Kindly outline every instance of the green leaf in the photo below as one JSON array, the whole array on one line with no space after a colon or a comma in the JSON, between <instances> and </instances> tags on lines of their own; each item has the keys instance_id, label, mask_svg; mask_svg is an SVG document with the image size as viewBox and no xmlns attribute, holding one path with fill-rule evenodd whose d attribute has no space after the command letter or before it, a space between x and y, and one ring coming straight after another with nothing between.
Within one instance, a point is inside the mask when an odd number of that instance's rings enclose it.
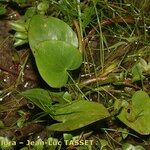
<instances>
[{"instance_id":1,"label":"green leaf","mask_svg":"<svg viewBox=\"0 0 150 150\"><path fill-rule=\"evenodd\" d=\"M26 33L27 32L25 27L25 23L24 20L21 19L21 20L10 22L9 23L12 29L16 31Z\"/></svg>"},{"instance_id":2,"label":"green leaf","mask_svg":"<svg viewBox=\"0 0 150 150\"><path fill-rule=\"evenodd\" d=\"M66 140L70 141L71 139L72 141L73 135L68 133L64 133L63 135L64 141Z\"/></svg>"},{"instance_id":3,"label":"green leaf","mask_svg":"<svg viewBox=\"0 0 150 150\"><path fill-rule=\"evenodd\" d=\"M43 150L44 146L44 140L43 142L41 138L40 138L36 140L34 146L34 150Z\"/></svg>"},{"instance_id":4,"label":"green leaf","mask_svg":"<svg viewBox=\"0 0 150 150\"><path fill-rule=\"evenodd\" d=\"M16 123L18 124L16 125L20 128L23 127L23 126L25 122L25 118L22 117L18 119Z\"/></svg>"},{"instance_id":5,"label":"green leaf","mask_svg":"<svg viewBox=\"0 0 150 150\"><path fill-rule=\"evenodd\" d=\"M12 142L6 137L4 137L0 136L0 148L3 150L8 150L13 149L13 147L10 143Z\"/></svg>"},{"instance_id":6,"label":"green leaf","mask_svg":"<svg viewBox=\"0 0 150 150\"><path fill-rule=\"evenodd\" d=\"M53 114L54 112L54 107L58 107L57 108L62 106L67 103L71 101L71 96L66 97L66 94L68 92L50 92L50 91L38 88L34 88L34 89L27 90L19 94L22 96L26 97L28 99L40 108L47 113ZM59 106L58 104L52 105L53 102L59 102ZM68 96L69 94L69 93L67 94Z\"/></svg>"},{"instance_id":7,"label":"green leaf","mask_svg":"<svg viewBox=\"0 0 150 150\"><path fill-rule=\"evenodd\" d=\"M76 46L74 47L78 47L78 42L76 34L73 31L70 27L70 26L66 24L66 23L59 19L52 17L48 17L41 15L34 15L31 20L29 29L28 33L29 39L29 43L32 50L33 52L34 50L34 48L41 42L49 40L63 41L67 43Z\"/></svg>"},{"instance_id":8,"label":"green leaf","mask_svg":"<svg viewBox=\"0 0 150 150\"><path fill-rule=\"evenodd\" d=\"M57 144L61 141L57 141L59 140L55 138L49 137L46 142L47 142L46 146L47 150L56 150L57 146ZM55 143L56 143L56 144L55 145Z\"/></svg>"},{"instance_id":9,"label":"green leaf","mask_svg":"<svg viewBox=\"0 0 150 150\"><path fill-rule=\"evenodd\" d=\"M121 112L118 116L119 119L128 126L137 132L143 135L147 135L150 134L150 98L148 94L146 92L142 91L139 91L135 92L132 98L132 102L128 107L124 107Z\"/></svg>"},{"instance_id":10,"label":"green leaf","mask_svg":"<svg viewBox=\"0 0 150 150\"><path fill-rule=\"evenodd\" d=\"M104 149L105 150L106 145L107 146L109 146L109 144L107 140L103 139L99 139L101 150L103 150Z\"/></svg>"},{"instance_id":11,"label":"green leaf","mask_svg":"<svg viewBox=\"0 0 150 150\"><path fill-rule=\"evenodd\" d=\"M145 150L145 148L143 148L143 147L139 145L135 146L131 144L127 143L125 143L124 145L123 143L122 150Z\"/></svg>"},{"instance_id":12,"label":"green leaf","mask_svg":"<svg viewBox=\"0 0 150 150\"><path fill-rule=\"evenodd\" d=\"M52 102L53 100L58 98L58 100L62 101L62 99L66 100L66 97L64 92L60 92L56 93L47 91L48 90L40 89L31 89L21 93L20 95L24 96L29 99L40 108L47 113L49 113L53 119L54 119L61 122L62 123L55 124L50 126L49 129L53 130L62 131L68 131L80 128L87 125L99 120L103 119L109 116L109 113L105 107L101 104L94 102L87 101L83 100L70 101L70 97L69 95L69 100L67 99L66 103L62 102L61 103L52 105Z\"/></svg>"},{"instance_id":13,"label":"green leaf","mask_svg":"<svg viewBox=\"0 0 150 150\"><path fill-rule=\"evenodd\" d=\"M45 0L44 2L44 0L38 4L37 9L40 14L45 14L47 11L49 7L49 1Z\"/></svg>"},{"instance_id":14,"label":"green leaf","mask_svg":"<svg viewBox=\"0 0 150 150\"><path fill-rule=\"evenodd\" d=\"M6 7L0 6L0 15L3 15L8 11L4 8Z\"/></svg>"},{"instance_id":15,"label":"green leaf","mask_svg":"<svg viewBox=\"0 0 150 150\"><path fill-rule=\"evenodd\" d=\"M38 69L40 74L43 78L50 86L55 88L59 88L66 84L66 83L68 79L68 75L67 70L72 70L76 69L80 66L82 62L82 58L80 53L76 47L68 44L64 42L60 41L43 41L45 42L41 42L36 48L35 58Z\"/></svg>"},{"instance_id":16,"label":"green leaf","mask_svg":"<svg viewBox=\"0 0 150 150\"><path fill-rule=\"evenodd\" d=\"M26 11L24 16L26 20L33 17L36 13L36 7L29 7Z\"/></svg>"},{"instance_id":17,"label":"green leaf","mask_svg":"<svg viewBox=\"0 0 150 150\"><path fill-rule=\"evenodd\" d=\"M140 65L138 64L137 64L133 66L131 70L132 78L133 81L136 81L144 79L144 77L142 73L143 71Z\"/></svg>"},{"instance_id":18,"label":"green leaf","mask_svg":"<svg viewBox=\"0 0 150 150\"><path fill-rule=\"evenodd\" d=\"M3 122L3 121L0 120L0 129L5 127L5 126Z\"/></svg>"},{"instance_id":19,"label":"green leaf","mask_svg":"<svg viewBox=\"0 0 150 150\"><path fill-rule=\"evenodd\" d=\"M21 95L32 101L32 102L44 111L48 113L50 113L51 109L50 109L52 106L52 98L51 100L49 91L42 89L40 89L36 88L38 89L33 89L27 90L19 94Z\"/></svg>"},{"instance_id":20,"label":"green leaf","mask_svg":"<svg viewBox=\"0 0 150 150\"><path fill-rule=\"evenodd\" d=\"M147 63L144 59L140 58L138 63L137 63L131 68L131 72L133 79L131 80L136 81L137 81L145 78L143 74L145 73L148 74L150 73L150 63Z\"/></svg>"},{"instance_id":21,"label":"green leaf","mask_svg":"<svg viewBox=\"0 0 150 150\"><path fill-rule=\"evenodd\" d=\"M28 42L27 40L21 39L17 39L16 37L14 45L15 47L20 46Z\"/></svg>"},{"instance_id":22,"label":"green leaf","mask_svg":"<svg viewBox=\"0 0 150 150\"><path fill-rule=\"evenodd\" d=\"M14 36L15 38L19 39L23 39L23 40L27 39L27 34L23 32L16 32Z\"/></svg>"},{"instance_id":23,"label":"green leaf","mask_svg":"<svg viewBox=\"0 0 150 150\"><path fill-rule=\"evenodd\" d=\"M136 148L134 149L139 150L145 150L145 148L140 145L138 145L134 147Z\"/></svg>"},{"instance_id":24,"label":"green leaf","mask_svg":"<svg viewBox=\"0 0 150 150\"><path fill-rule=\"evenodd\" d=\"M78 46L78 42L76 34L72 30L69 25L59 19L52 17L48 17L40 15L36 15L34 16L33 16L30 22L28 34L29 43L32 51L35 57L36 62L39 72L42 77L51 87L55 88L59 88L65 85L68 79L68 75L67 70L72 70L76 69L80 66L82 62L82 58L81 54L77 48Z\"/></svg>"},{"instance_id":25,"label":"green leaf","mask_svg":"<svg viewBox=\"0 0 150 150\"><path fill-rule=\"evenodd\" d=\"M60 122L52 125L48 127L49 130L60 131L69 131L77 129L83 127L99 120L101 120L107 117L109 117L109 113L105 107L101 104L94 102L87 101L83 100L77 100L75 101L74 101L70 104L65 105L62 107L55 110L55 116L53 116L54 119Z\"/></svg>"}]
</instances>

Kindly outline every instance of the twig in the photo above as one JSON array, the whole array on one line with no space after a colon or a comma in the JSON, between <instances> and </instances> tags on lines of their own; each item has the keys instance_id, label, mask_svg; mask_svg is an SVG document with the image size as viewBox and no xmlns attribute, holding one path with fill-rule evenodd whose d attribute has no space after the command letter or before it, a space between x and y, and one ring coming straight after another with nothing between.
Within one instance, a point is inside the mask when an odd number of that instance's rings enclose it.
<instances>
[{"instance_id":1,"label":"twig","mask_svg":"<svg viewBox=\"0 0 150 150\"><path fill-rule=\"evenodd\" d=\"M83 42L83 38L81 37L80 28L78 22L75 20L73 20L73 22L75 26L77 33L79 45L79 50L82 54L84 51L84 49L83 44L84 46Z\"/></svg>"},{"instance_id":2,"label":"twig","mask_svg":"<svg viewBox=\"0 0 150 150\"><path fill-rule=\"evenodd\" d=\"M79 87L80 87L81 90L84 86L85 87L90 84L98 82L100 86L101 85L113 83L111 84L116 83L118 82L118 83L123 85L126 86L131 87L137 90L138 90L141 88L139 87L138 86L133 84L132 81L127 79L123 80L122 79L120 80L119 81L115 75L110 75L112 76L104 76L94 77L86 80L80 83Z\"/></svg>"}]
</instances>

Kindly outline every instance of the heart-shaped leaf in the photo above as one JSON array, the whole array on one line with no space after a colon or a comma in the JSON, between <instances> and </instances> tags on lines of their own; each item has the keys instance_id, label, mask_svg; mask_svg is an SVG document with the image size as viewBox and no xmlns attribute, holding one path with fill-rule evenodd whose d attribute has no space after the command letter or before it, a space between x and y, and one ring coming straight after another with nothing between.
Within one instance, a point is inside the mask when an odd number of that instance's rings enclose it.
<instances>
[{"instance_id":1,"label":"heart-shaped leaf","mask_svg":"<svg viewBox=\"0 0 150 150\"><path fill-rule=\"evenodd\" d=\"M146 92L142 91L136 91L132 98L132 102L130 106L123 108L121 112L118 116L119 119L128 126L137 132L143 135L147 135L150 134L150 98L148 94Z\"/></svg>"},{"instance_id":2,"label":"heart-shaped leaf","mask_svg":"<svg viewBox=\"0 0 150 150\"><path fill-rule=\"evenodd\" d=\"M68 75L67 70L72 70L76 69L80 66L82 62L82 58L81 54L77 48L78 46L78 42L76 34L73 31L66 23L56 18L51 17L47 17L40 15L35 15L31 20L30 22L28 34L29 42L30 46L35 57L36 62L39 72L42 77L50 86L55 88L59 88L66 84L66 83L68 79Z\"/></svg>"},{"instance_id":3,"label":"heart-shaped leaf","mask_svg":"<svg viewBox=\"0 0 150 150\"><path fill-rule=\"evenodd\" d=\"M35 57L36 63L41 76L42 76L45 81L52 87L58 88L66 84L66 83L68 79L68 75L67 70L72 70L76 69L80 66L82 62L82 58L80 53L77 48L71 45L61 41L44 41L46 42L41 42L36 48L36 52Z\"/></svg>"},{"instance_id":4,"label":"heart-shaped leaf","mask_svg":"<svg viewBox=\"0 0 150 150\"><path fill-rule=\"evenodd\" d=\"M68 131L77 129L83 127L99 120L101 120L107 117L109 117L109 113L105 107L101 104L94 102L92 102L84 100L76 100L69 104L65 105L62 107L55 110L55 116L53 116L54 119L58 121L60 121L60 123L57 123L52 125L48 127L49 130L60 131Z\"/></svg>"},{"instance_id":5,"label":"heart-shaped leaf","mask_svg":"<svg viewBox=\"0 0 150 150\"><path fill-rule=\"evenodd\" d=\"M37 15L33 16L30 22L28 33L29 43L31 48L33 52L35 52L34 50L35 46L36 46L41 42L49 40L62 41L66 42L67 43L76 46L74 47L78 47L78 42L76 34L73 31L70 27L70 26L66 24L66 23L61 20L57 18L51 17L50 16L48 17L41 15Z\"/></svg>"}]
</instances>

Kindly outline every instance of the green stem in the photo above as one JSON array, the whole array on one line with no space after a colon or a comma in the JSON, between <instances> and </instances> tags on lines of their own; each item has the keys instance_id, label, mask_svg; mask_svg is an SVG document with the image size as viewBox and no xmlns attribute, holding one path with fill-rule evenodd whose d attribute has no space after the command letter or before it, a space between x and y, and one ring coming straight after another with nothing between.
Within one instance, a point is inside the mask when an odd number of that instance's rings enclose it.
<instances>
[{"instance_id":1,"label":"green stem","mask_svg":"<svg viewBox=\"0 0 150 150\"><path fill-rule=\"evenodd\" d=\"M95 1L93 0L94 7L97 19L99 30L100 34L99 32L100 36L100 62L102 70L103 73L104 65L104 42L103 37L102 28L98 13L96 6Z\"/></svg>"},{"instance_id":2,"label":"green stem","mask_svg":"<svg viewBox=\"0 0 150 150\"><path fill-rule=\"evenodd\" d=\"M75 86L78 90L83 96L86 100L89 100L86 96L82 91L78 85L74 80L68 72L68 75L72 81Z\"/></svg>"},{"instance_id":3,"label":"green stem","mask_svg":"<svg viewBox=\"0 0 150 150\"><path fill-rule=\"evenodd\" d=\"M82 22L81 15L82 17L80 5L80 0L77 0L77 4L78 16L79 23L80 29L80 36L79 36L81 40L80 39L79 47L79 51L82 52L83 52L83 35Z\"/></svg>"},{"instance_id":4,"label":"green stem","mask_svg":"<svg viewBox=\"0 0 150 150\"><path fill-rule=\"evenodd\" d=\"M24 69L26 65L27 61L29 57L29 54L28 54L25 59L21 67L21 69L18 77L16 82L15 87L17 87L18 86L23 75Z\"/></svg>"}]
</instances>

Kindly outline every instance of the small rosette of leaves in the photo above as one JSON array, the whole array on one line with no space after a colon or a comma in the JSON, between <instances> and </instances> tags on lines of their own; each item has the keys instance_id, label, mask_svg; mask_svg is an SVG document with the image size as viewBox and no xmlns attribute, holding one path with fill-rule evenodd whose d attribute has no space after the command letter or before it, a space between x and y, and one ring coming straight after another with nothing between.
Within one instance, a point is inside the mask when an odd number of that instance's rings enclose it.
<instances>
[{"instance_id":1,"label":"small rosette of leaves","mask_svg":"<svg viewBox=\"0 0 150 150\"><path fill-rule=\"evenodd\" d=\"M139 91L135 92L131 100L131 104L130 104L127 106L123 107L122 111L121 112L118 116L119 119L128 126L140 134L145 135L149 135L150 133L150 98L148 94L146 92L142 91Z\"/></svg>"},{"instance_id":2,"label":"small rosette of leaves","mask_svg":"<svg viewBox=\"0 0 150 150\"><path fill-rule=\"evenodd\" d=\"M130 73L131 71L132 79L133 81L137 81L145 79L145 75L149 75L150 73L150 62L146 62L144 59L140 58L138 62L132 67Z\"/></svg>"},{"instance_id":3,"label":"small rosette of leaves","mask_svg":"<svg viewBox=\"0 0 150 150\"><path fill-rule=\"evenodd\" d=\"M25 22L23 20L19 20L17 21L11 22L9 23L12 29L16 31L15 35L14 36L15 41L14 45L15 47L20 46L26 43L28 43L28 41L27 28Z\"/></svg>"}]
</instances>

